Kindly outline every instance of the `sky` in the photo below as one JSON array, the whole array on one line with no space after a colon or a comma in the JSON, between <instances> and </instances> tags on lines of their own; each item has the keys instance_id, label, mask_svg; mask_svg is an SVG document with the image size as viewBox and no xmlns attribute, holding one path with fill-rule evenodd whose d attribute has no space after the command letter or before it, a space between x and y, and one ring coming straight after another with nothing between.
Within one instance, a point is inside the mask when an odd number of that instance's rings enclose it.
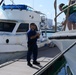
<instances>
[{"instance_id":1,"label":"sky","mask_svg":"<svg viewBox=\"0 0 76 75\"><path fill-rule=\"evenodd\" d=\"M3 1L6 3L4 4L11 4L11 1L13 1L15 5L16 4L25 4L30 6L36 10L41 12L45 14L46 14L47 18L52 19L54 24L54 18L55 16L54 17L55 13L54 4L54 0L8 0ZM61 2L62 3L68 4L68 0L57 0L57 14L60 12L58 8L58 6ZM60 22L62 22L65 16L63 13L62 15L58 17L57 21ZM2 0L0 0L0 1L1 1Z\"/></svg>"}]
</instances>

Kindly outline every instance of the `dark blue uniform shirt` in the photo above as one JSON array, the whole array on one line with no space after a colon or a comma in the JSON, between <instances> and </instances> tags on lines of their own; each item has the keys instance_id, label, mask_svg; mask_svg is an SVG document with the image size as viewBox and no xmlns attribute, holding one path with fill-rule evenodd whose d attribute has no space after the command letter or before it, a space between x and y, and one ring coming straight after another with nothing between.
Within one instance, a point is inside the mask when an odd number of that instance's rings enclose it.
<instances>
[{"instance_id":1,"label":"dark blue uniform shirt","mask_svg":"<svg viewBox=\"0 0 76 75\"><path fill-rule=\"evenodd\" d=\"M28 46L32 46L30 45L34 46L38 44L36 43L37 41L37 37L33 39L31 39L31 37L36 35L36 31L35 30L33 31L34 30L29 30L27 33L28 40L27 44L28 42Z\"/></svg>"}]
</instances>

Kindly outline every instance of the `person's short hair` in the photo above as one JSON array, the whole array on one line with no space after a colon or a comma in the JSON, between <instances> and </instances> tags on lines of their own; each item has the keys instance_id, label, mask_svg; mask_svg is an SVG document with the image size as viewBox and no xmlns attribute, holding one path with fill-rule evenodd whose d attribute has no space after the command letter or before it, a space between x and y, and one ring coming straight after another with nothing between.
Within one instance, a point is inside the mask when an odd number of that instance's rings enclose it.
<instances>
[{"instance_id":1,"label":"person's short hair","mask_svg":"<svg viewBox=\"0 0 76 75\"><path fill-rule=\"evenodd\" d=\"M30 26L35 26L37 28L34 30L38 31L37 25L35 23L31 23Z\"/></svg>"},{"instance_id":2,"label":"person's short hair","mask_svg":"<svg viewBox=\"0 0 76 75\"><path fill-rule=\"evenodd\" d=\"M66 4L62 3L58 6L61 8Z\"/></svg>"},{"instance_id":3,"label":"person's short hair","mask_svg":"<svg viewBox=\"0 0 76 75\"><path fill-rule=\"evenodd\" d=\"M36 26L36 24L35 23L31 23L30 26Z\"/></svg>"}]
</instances>

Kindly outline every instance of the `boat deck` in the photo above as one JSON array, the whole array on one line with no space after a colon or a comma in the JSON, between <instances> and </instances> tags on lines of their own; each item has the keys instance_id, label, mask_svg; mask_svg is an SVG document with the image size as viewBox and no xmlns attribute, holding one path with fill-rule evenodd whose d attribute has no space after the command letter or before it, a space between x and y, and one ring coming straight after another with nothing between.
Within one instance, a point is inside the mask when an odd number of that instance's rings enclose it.
<instances>
[{"instance_id":1,"label":"boat deck","mask_svg":"<svg viewBox=\"0 0 76 75\"><path fill-rule=\"evenodd\" d=\"M26 57L20 59L16 59L8 62L1 65L0 66L0 75L32 75L36 72L42 67L48 63L48 62L54 58L54 56L55 56L61 51L56 47L51 48L46 46L46 47L41 48L39 49L38 60L40 63L40 65L39 66L33 65L33 67L31 67L27 66L27 64ZM32 60L31 61L32 63Z\"/></svg>"}]
</instances>

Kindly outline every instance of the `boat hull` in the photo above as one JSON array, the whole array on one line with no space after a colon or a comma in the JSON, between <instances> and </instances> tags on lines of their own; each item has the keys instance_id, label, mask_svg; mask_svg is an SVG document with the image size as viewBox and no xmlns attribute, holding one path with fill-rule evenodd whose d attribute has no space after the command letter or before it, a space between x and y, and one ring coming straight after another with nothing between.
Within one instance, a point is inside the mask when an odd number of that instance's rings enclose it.
<instances>
[{"instance_id":1,"label":"boat hull","mask_svg":"<svg viewBox=\"0 0 76 75\"><path fill-rule=\"evenodd\" d=\"M68 51L63 55L65 56L67 63L68 63L71 70L73 74L74 75L76 75L76 65L75 67L76 61L76 45L74 46ZM57 46L62 52L72 45L76 40L71 40L65 39L67 40L53 40L54 44L58 45Z\"/></svg>"},{"instance_id":2,"label":"boat hull","mask_svg":"<svg viewBox=\"0 0 76 75\"><path fill-rule=\"evenodd\" d=\"M4 52L0 53L0 64L2 64L9 61L16 59L22 58L22 57L26 56L26 51L18 51L16 52Z\"/></svg>"},{"instance_id":3,"label":"boat hull","mask_svg":"<svg viewBox=\"0 0 76 75\"><path fill-rule=\"evenodd\" d=\"M27 55L27 49L28 51L27 44L23 45L24 44L14 44L16 45L10 44L6 44L4 45L0 45L0 64L1 64L8 61L15 59L18 59L23 57ZM46 41L42 42L38 42L38 48L40 48L44 46L46 46L44 45L49 43L47 39Z\"/></svg>"}]
</instances>

